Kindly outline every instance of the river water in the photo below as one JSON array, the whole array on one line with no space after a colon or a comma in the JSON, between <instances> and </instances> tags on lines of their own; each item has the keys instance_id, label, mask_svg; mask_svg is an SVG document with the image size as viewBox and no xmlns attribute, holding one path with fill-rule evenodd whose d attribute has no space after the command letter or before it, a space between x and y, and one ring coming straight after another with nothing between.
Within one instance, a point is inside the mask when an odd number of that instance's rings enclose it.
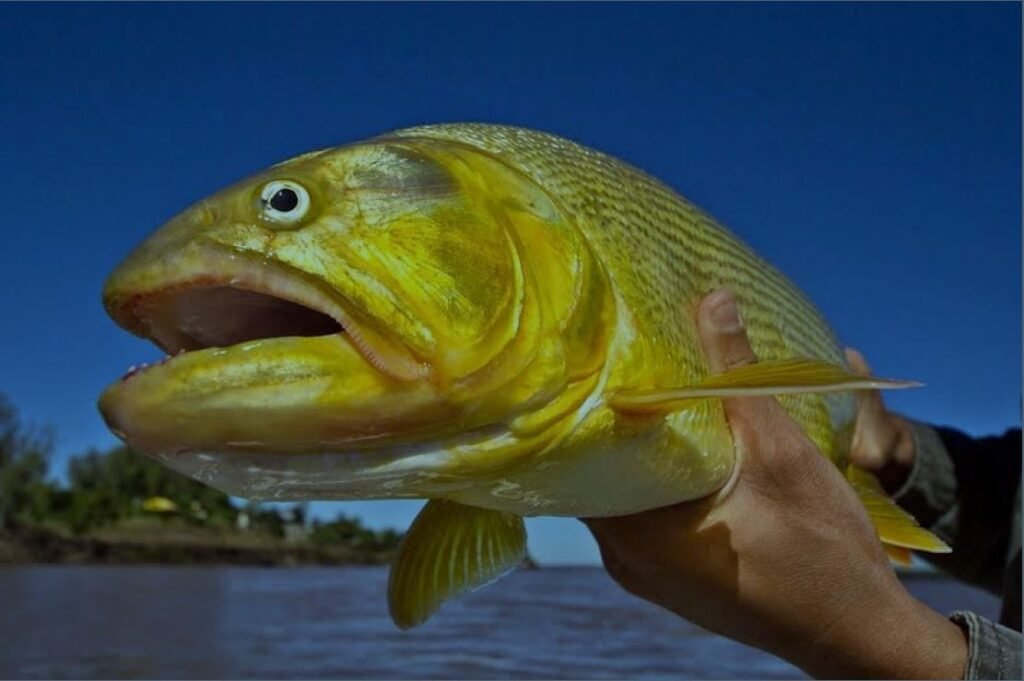
<instances>
[{"instance_id":1,"label":"river water","mask_svg":"<svg viewBox=\"0 0 1024 681\"><path fill-rule=\"evenodd\" d=\"M0 678L278 678L565 678L794 678L803 674L772 656L708 633L656 607L627 595L599 568L558 568L517 572L495 585L448 604L428 624L406 633L395 629L388 618L385 599L386 568L309 568L28 566L0 568ZM999 607L996 598L945 579L916 579L907 583L916 595L945 613L962 607L995 618Z\"/></svg>"}]
</instances>

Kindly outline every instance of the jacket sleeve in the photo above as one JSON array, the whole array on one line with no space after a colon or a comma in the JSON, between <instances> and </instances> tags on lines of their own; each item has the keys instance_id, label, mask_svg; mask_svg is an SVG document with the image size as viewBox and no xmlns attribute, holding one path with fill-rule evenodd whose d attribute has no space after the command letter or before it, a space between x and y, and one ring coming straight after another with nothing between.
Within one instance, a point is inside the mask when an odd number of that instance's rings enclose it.
<instances>
[{"instance_id":1,"label":"jacket sleeve","mask_svg":"<svg viewBox=\"0 0 1024 681\"><path fill-rule=\"evenodd\" d=\"M961 579L996 594L1004 593L1006 567L1020 551L1020 523L1021 431L1015 428L998 437L973 438L953 429L934 427L910 422L916 454L912 470L905 483L893 496L897 503L953 548L952 553L926 556L929 561Z\"/></svg>"},{"instance_id":2,"label":"jacket sleeve","mask_svg":"<svg viewBox=\"0 0 1024 681\"><path fill-rule=\"evenodd\" d=\"M1020 679L1022 668L1022 638L1020 633L981 617L972 612L958 611L949 618L961 627L968 641L968 657L963 676L964 679Z\"/></svg>"}]
</instances>

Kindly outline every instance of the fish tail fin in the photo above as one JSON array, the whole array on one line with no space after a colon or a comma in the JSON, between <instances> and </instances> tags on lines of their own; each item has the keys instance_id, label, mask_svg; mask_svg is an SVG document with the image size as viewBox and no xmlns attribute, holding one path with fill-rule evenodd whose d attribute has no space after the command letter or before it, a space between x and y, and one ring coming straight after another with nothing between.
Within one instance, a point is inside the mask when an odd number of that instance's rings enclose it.
<instances>
[{"instance_id":1,"label":"fish tail fin","mask_svg":"<svg viewBox=\"0 0 1024 681\"><path fill-rule=\"evenodd\" d=\"M952 549L940 538L920 526L912 516L898 506L888 497L875 477L865 471L849 465L846 472L846 477L864 506L874 527L888 554L899 562L909 563L911 549L932 553L949 553Z\"/></svg>"}]
</instances>

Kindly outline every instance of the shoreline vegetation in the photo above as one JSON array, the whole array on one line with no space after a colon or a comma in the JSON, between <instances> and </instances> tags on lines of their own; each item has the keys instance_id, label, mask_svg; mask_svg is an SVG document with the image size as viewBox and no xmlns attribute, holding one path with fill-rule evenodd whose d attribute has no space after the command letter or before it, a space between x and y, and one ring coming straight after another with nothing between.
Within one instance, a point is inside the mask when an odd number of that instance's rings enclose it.
<instances>
[{"instance_id":1,"label":"shoreline vegetation","mask_svg":"<svg viewBox=\"0 0 1024 681\"><path fill-rule=\"evenodd\" d=\"M393 529L375 530L365 527L359 519L340 512L333 520L309 519L307 504L265 504L238 502L221 492L173 471L124 445L105 452L93 450L69 460L63 486L48 476L54 440L52 431L26 426L8 399L0 393L0 563L129 563L278 565L375 565L390 562L403 535Z\"/></svg>"},{"instance_id":2,"label":"shoreline vegetation","mask_svg":"<svg viewBox=\"0 0 1024 681\"><path fill-rule=\"evenodd\" d=\"M146 565L244 565L260 567L382 565L391 561L394 551L364 550L345 545L325 546L306 541L288 541L268 535L210 532L179 525L156 525L137 523L130 527L109 528L85 535L75 535L42 527L20 528L16 530L0 532L0 565L23 564L60 564L83 565L87 564Z\"/></svg>"},{"instance_id":3,"label":"shoreline vegetation","mask_svg":"<svg viewBox=\"0 0 1024 681\"><path fill-rule=\"evenodd\" d=\"M156 526L140 523L131 528L115 528L85 536L75 536L45 528L36 527L0 532L0 566L53 564L72 565L251 566L255 567L352 566L380 566L389 565L396 551L367 550L345 545L324 546L305 541L291 542L265 535L246 535L200 532L179 526ZM518 568L526 570L539 569L539 565L529 555ZM587 566L551 566L558 567L591 567Z\"/></svg>"}]
</instances>

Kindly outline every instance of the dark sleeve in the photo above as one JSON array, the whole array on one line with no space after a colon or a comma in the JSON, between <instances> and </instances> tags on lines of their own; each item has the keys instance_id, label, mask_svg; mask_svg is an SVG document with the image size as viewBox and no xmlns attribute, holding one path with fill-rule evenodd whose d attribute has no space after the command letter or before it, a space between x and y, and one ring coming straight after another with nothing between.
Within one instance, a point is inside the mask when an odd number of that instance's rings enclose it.
<instances>
[{"instance_id":1,"label":"dark sleeve","mask_svg":"<svg viewBox=\"0 0 1024 681\"><path fill-rule=\"evenodd\" d=\"M953 548L952 553L923 556L936 565L967 582L1006 596L1007 567L1020 552L1020 527L1021 429L1013 429L998 437L972 438L959 431L911 422L916 455L913 468L904 486L893 495L898 504L913 515L921 524L939 536ZM1016 587L1018 603L1020 590L1018 573Z\"/></svg>"}]
</instances>

